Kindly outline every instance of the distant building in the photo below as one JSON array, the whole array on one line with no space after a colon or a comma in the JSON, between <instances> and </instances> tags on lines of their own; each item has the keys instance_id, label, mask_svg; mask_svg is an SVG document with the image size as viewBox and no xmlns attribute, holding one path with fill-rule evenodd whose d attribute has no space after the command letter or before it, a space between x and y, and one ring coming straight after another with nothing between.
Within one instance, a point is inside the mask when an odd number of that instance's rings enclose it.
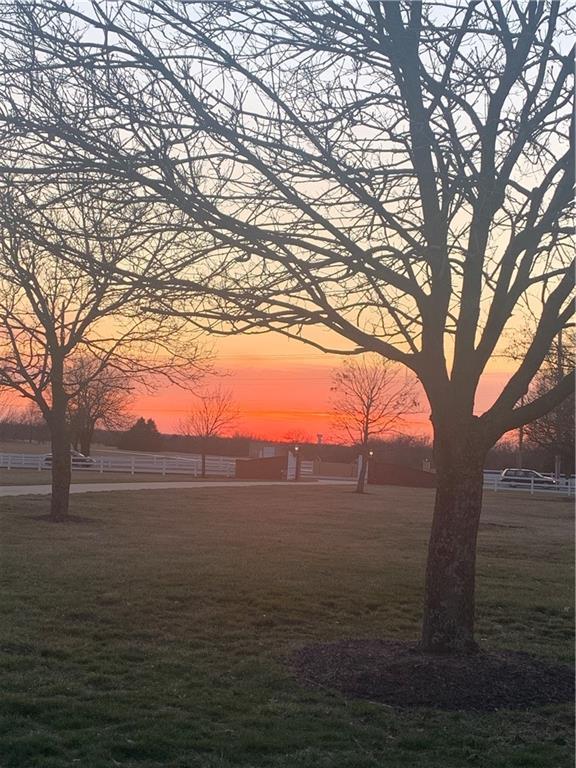
<instances>
[{"instance_id":1,"label":"distant building","mask_svg":"<svg viewBox=\"0 0 576 768\"><path fill-rule=\"evenodd\" d=\"M285 444L278 444L266 443L258 441L252 441L249 446L249 458L268 458L287 455L290 446Z\"/></svg>"}]
</instances>

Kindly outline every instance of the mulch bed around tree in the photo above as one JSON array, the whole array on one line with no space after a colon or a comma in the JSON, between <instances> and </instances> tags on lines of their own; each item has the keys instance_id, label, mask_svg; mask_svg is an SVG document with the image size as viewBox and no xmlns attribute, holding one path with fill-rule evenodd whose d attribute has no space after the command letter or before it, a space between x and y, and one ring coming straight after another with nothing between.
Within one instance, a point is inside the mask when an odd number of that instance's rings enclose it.
<instances>
[{"instance_id":1,"label":"mulch bed around tree","mask_svg":"<svg viewBox=\"0 0 576 768\"><path fill-rule=\"evenodd\" d=\"M337 691L351 698L362 698L400 708L425 707L448 710L466 710L489 711L508 708L519 709L548 704L572 701L574 697L574 671L570 666L554 663L519 652L481 652L466 656L431 655L420 652L415 644L381 640L348 640L335 643L307 646L295 652L290 663L299 680L308 686Z\"/></svg>"},{"instance_id":2,"label":"mulch bed around tree","mask_svg":"<svg viewBox=\"0 0 576 768\"><path fill-rule=\"evenodd\" d=\"M85 517L73 515L69 515L64 518L58 519L54 519L50 514L45 514L43 515L31 515L27 516L28 519L38 521L51 523L60 525L63 524L89 524L99 521Z\"/></svg>"}]
</instances>

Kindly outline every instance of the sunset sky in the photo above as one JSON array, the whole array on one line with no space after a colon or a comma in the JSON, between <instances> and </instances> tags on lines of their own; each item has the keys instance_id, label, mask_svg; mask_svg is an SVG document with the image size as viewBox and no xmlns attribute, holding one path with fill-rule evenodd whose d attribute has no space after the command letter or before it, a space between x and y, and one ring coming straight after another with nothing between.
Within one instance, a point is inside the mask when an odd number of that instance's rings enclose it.
<instances>
[{"instance_id":1,"label":"sunset sky","mask_svg":"<svg viewBox=\"0 0 576 768\"><path fill-rule=\"evenodd\" d=\"M231 392L239 417L227 434L239 433L270 440L298 440L316 442L320 433L324 442L340 441L341 437L334 429L330 412L332 372L347 358L342 355L324 353L300 341L286 338L278 334L265 334L230 336L207 340L214 353L213 365L218 375L206 376L201 385L207 388L218 386ZM197 401L192 392L161 383L153 392L137 392L129 411L135 419L141 416L153 419L163 433L177 433L179 424ZM498 357L491 361L479 387L475 412L480 413L490 406L502 389L511 373L511 361ZM406 416L397 431L404 434L431 436L428 403L422 393L418 411ZM29 400L8 394L8 404L18 411L27 409Z\"/></svg>"},{"instance_id":2,"label":"sunset sky","mask_svg":"<svg viewBox=\"0 0 576 768\"><path fill-rule=\"evenodd\" d=\"M216 367L226 374L222 379L210 378L205 381L208 386L219 383L232 392L240 414L235 431L269 439L281 440L296 437L316 441L318 434L322 434L325 442L335 437L330 416L330 387L332 370L342 362L342 356L323 353L298 341L287 339L275 334L222 338L215 343ZM161 431L168 432L177 431L178 422L187 412L194 400L192 395L175 387L164 388L154 394L138 396L133 406L134 414L155 419ZM502 360L494 362L482 381L477 400L477 411L483 411L495 399L508 377ZM430 435L429 412L427 404L423 396L419 412L406 417L402 431L412 434Z\"/></svg>"}]
</instances>

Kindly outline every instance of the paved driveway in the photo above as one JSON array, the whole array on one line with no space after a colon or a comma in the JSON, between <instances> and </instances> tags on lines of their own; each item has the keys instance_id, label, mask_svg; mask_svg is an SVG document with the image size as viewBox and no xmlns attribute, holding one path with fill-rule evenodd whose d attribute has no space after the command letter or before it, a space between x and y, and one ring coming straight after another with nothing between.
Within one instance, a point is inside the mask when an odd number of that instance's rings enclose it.
<instances>
[{"instance_id":1,"label":"paved driveway","mask_svg":"<svg viewBox=\"0 0 576 768\"><path fill-rule=\"evenodd\" d=\"M350 485L354 481L346 480L317 480L319 481L296 483L292 481L219 481L166 482L138 482L112 483L82 483L72 484L70 490L71 494L94 492L129 491L181 489L224 487L283 486L296 487L303 485L310 487L321 485ZM47 495L51 493L51 485L21 485L17 486L0 486L0 496Z\"/></svg>"}]
</instances>

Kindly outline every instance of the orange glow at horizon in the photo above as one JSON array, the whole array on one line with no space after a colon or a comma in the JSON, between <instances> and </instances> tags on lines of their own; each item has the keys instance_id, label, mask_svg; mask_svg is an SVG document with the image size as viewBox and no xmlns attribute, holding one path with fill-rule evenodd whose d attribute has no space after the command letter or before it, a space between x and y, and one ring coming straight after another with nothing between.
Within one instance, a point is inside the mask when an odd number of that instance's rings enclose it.
<instances>
[{"instance_id":1,"label":"orange glow at horizon","mask_svg":"<svg viewBox=\"0 0 576 768\"><path fill-rule=\"evenodd\" d=\"M234 427L225 434L241 434L272 441L300 440L315 443L321 434L323 442L341 442L334 428L330 411L332 371L345 359L342 355L324 353L296 340L270 333L247 336L225 337L215 345L215 364L220 375L207 377L202 385L207 387L218 386L230 391L239 415ZM129 413L135 419L141 416L153 419L162 433L178 433L179 423L189 412L196 401L193 392L161 384L157 390L135 396ZM480 383L476 400L476 413L483 413L497 398L512 372L511 363L499 357L492 360ZM427 401L422 393L418 412L405 416L392 437L398 434L431 437L432 432ZM8 392L8 405L24 411L30 401Z\"/></svg>"},{"instance_id":2,"label":"orange glow at horizon","mask_svg":"<svg viewBox=\"0 0 576 768\"><path fill-rule=\"evenodd\" d=\"M300 439L315 442L320 433L325 443L336 439L330 412L330 387L332 370L342 362L342 356L323 353L301 343L271 334L226 338L218 342L216 349L216 365L225 376L205 381L206 386L217 384L230 391L239 412L239 418L230 433L239 433L270 440ZM132 410L135 417L153 418L162 432L171 433L178 431L178 423L189 411L194 401L194 395L173 386L136 398ZM494 370L494 366L483 377L477 397L477 411L482 412L494 401L509 377L510 371ZM419 411L405 417L399 431L404 434L431 436L428 403L423 395Z\"/></svg>"}]
</instances>

